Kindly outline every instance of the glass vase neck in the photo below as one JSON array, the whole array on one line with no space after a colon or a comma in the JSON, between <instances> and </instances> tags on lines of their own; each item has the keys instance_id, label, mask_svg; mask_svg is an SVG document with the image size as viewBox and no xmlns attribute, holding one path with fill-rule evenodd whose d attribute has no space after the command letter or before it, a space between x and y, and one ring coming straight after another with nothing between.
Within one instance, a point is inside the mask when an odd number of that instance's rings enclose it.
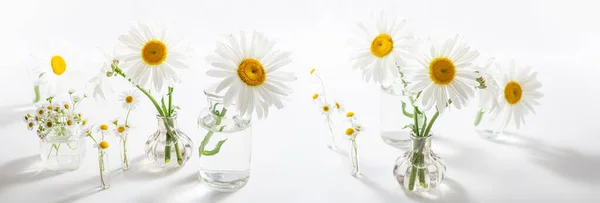
<instances>
[{"instance_id":1,"label":"glass vase neck","mask_svg":"<svg viewBox=\"0 0 600 203\"><path fill-rule=\"evenodd\" d=\"M158 126L159 130L165 130L166 128L165 124L166 125L167 124L172 128L176 128L177 126L177 114L173 114L172 116L163 116L157 115L156 117L158 122Z\"/></svg>"},{"instance_id":2,"label":"glass vase neck","mask_svg":"<svg viewBox=\"0 0 600 203\"><path fill-rule=\"evenodd\" d=\"M427 136L415 136L415 135L411 133L412 146L412 150L414 151L418 151L419 153L430 154L432 133Z\"/></svg>"}]
</instances>

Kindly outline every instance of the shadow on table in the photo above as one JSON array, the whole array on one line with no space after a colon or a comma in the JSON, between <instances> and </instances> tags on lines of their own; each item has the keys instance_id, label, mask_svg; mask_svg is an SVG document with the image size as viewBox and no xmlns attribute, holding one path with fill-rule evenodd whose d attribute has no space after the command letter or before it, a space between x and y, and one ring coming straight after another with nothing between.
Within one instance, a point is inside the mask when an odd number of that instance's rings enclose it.
<instances>
[{"instance_id":1,"label":"shadow on table","mask_svg":"<svg viewBox=\"0 0 600 203\"><path fill-rule=\"evenodd\" d=\"M167 169L155 165L148 160L147 160L145 156L138 156L133 158L130 162L131 168L129 171L124 172L120 172L120 170L114 171L119 175L123 175L124 179L141 180L154 180L169 176L179 171L182 167Z\"/></svg>"},{"instance_id":2,"label":"shadow on table","mask_svg":"<svg viewBox=\"0 0 600 203\"><path fill-rule=\"evenodd\" d=\"M0 166L0 190L5 187L15 184L38 181L55 176L62 174L63 172L45 170L40 163L40 159L38 155L32 155L30 156L24 157L9 161Z\"/></svg>"},{"instance_id":3,"label":"shadow on table","mask_svg":"<svg viewBox=\"0 0 600 203\"><path fill-rule=\"evenodd\" d=\"M408 191L407 189L400 185L390 190L390 189L383 188L380 184L364 176L359 179L365 184L370 187L379 194L379 196L387 200L393 200L404 199L400 194L404 193L407 198L420 202L429 202L433 203L438 202L454 202L467 203L474 202L469 198L467 193L462 186L455 181L451 179L446 178L438 188L431 192L427 193L416 193Z\"/></svg>"},{"instance_id":4,"label":"shadow on table","mask_svg":"<svg viewBox=\"0 0 600 203\"><path fill-rule=\"evenodd\" d=\"M541 140L536 139L528 135L513 133L506 133L495 137L486 139L494 143L520 148L527 152L532 156L533 162L567 179L588 184L596 184L600 183L600 155L592 155L584 154L575 149L548 145L548 144Z\"/></svg>"},{"instance_id":5,"label":"shadow on table","mask_svg":"<svg viewBox=\"0 0 600 203\"><path fill-rule=\"evenodd\" d=\"M12 105L0 106L0 112L2 112L2 114L0 114L0 127L6 126L12 124L16 122L21 122L21 121L26 114L35 109L34 107L35 107L33 103L26 103L24 104L14 104ZM23 125L24 130L26 126L25 124L24 124Z\"/></svg>"}]
</instances>

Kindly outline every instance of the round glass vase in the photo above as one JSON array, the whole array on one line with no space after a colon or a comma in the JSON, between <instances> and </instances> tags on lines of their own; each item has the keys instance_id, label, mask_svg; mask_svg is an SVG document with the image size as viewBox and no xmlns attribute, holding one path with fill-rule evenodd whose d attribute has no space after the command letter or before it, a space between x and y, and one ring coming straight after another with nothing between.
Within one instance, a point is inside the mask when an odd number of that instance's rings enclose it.
<instances>
[{"instance_id":1,"label":"round glass vase","mask_svg":"<svg viewBox=\"0 0 600 203\"><path fill-rule=\"evenodd\" d=\"M443 180L446 169L440 158L431 151L431 139L432 135L421 137L414 136L411 132L411 148L402 156L397 159L393 171L394 176L398 182L404 186L408 191L415 192L428 192L434 190Z\"/></svg>"},{"instance_id":2,"label":"round glass vase","mask_svg":"<svg viewBox=\"0 0 600 203\"><path fill-rule=\"evenodd\" d=\"M383 141L387 144L394 147L402 149L408 148L411 141L410 136L410 130L403 127L413 122L413 119L405 115L404 109L408 114L413 112L409 96L403 91L404 87L400 79L390 84L382 84L380 94L380 134Z\"/></svg>"},{"instance_id":3,"label":"round glass vase","mask_svg":"<svg viewBox=\"0 0 600 203\"><path fill-rule=\"evenodd\" d=\"M39 134L41 139L40 144L40 157L45 168L49 170L64 171L76 170L80 167L86 152L85 144L87 139L79 133L81 129L78 127L66 127L60 126L47 129L47 131Z\"/></svg>"},{"instance_id":4,"label":"round glass vase","mask_svg":"<svg viewBox=\"0 0 600 203\"><path fill-rule=\"evenodd\" d=\"M206 88L204 92L208 100L208 106L200 114L198 120L198 126L203 136L202 141L199 147L199 154L200 160L198 177L200 181L209 187L214 190L226 192L235 191L245 186L249 179L250 173L251 154L252 144L252 136L251 119L240 115L239 111L235 106L230 104L226 105L224 104L222 95L216 94L214 87Z\"/></svg>"},{"instance_id":5,"label":"round glass vase","mask_svg":"<svg viewBox=\"0 0 600 203\"><path fill-rule=\"evenodd\" d=\"M150 136L145 145L145 154L150 161L159 166L166 168L174 168L183 166L189 159L193 151L192 146L193 144L190 138L177 127L177 114L169 117L157 116L158 128L156 132Z\"/></svg>"}]
</instances>

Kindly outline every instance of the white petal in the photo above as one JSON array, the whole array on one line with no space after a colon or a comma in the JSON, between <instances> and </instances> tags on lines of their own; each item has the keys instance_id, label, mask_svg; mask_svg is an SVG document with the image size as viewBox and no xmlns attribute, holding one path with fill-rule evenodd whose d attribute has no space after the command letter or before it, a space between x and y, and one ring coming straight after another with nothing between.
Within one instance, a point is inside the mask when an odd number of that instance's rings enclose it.
<instances>
[{"instance_id":1,"label":"white petal","mask_svg":"<svg viewBox=\"0 0 600 203\"><path fill-rule=\"evenodd\" d=\"M233 96L237 94L238 94L239 91L241 87L240 85L236 85L235 83L232 83L223 97L224 103L225 105L229 105L235 101L237 99Z\"/></svg>"},{"instance_id":2,"label":"white petal","mask_svg":"<svg viewBox=\"0 0 600 203\"><path fill-rule=\"evenodd\" d=\"M286 81L293 81L297 80L297 78L294 73L285 72L277 71L278 72L274 72L268 75L270 77L266 79L269 80L269 78L272 78L277 80Z\"/></svg>"},{"instance_id":3,"label":"white petal","mask_svg":"<svg viewBox=\"0 0 600 203\"><path fill-rule=\"evenodd\" d=\"M273 92L279 94L283 96L287 96L289 94L279 88L269 83L263 83L262 87L263 85L268 91Z\"/></svg>"},{"instance_id":4,"label":"white petal","mask_svg":"<svg viewBox=\"0 0 600 203\"><path fill-rule=\"evenodd\" d=\"M232 82L236 79L238 79L235 77L230 77L223 79L216 88L216 92L218 93L222 91L223 89L227 87L231 87L232 86Z\"/></svg>"},{"instance_id":5,"label":"white petal","mask_svg":"<svg viewBox=\"0 0 600 203\"><path fill-rule=\"evenodd\" d=\"M221 69L230 71L234 71L238 68L234 66L230 64L231 63L216 61L218 62L212 62L211 65L217 68L221 68Z\"/></svg>"},{"instance_id":6,"label":"white petal","mask_svg":"<svg viewBox=\"0 0 600 203\"><path fill-rule=\"evenodd\" d=\"M427 81L418 81L420 82L413 83L409 85L408 85L406 89L411 92L419 92L421 91L431 84L431 82Z\"/></svg>"},{"instance_id":7,"label":"white petal","mask_svg":"<svg viewBox=\"0 0 600 203\"><path fill-rule=\"evenodd\" d=\"M208 70L206 73L208 76L220 78L229 77L233 75L235 75L235 73L231 71L225 71L221 69L210 69L212 70Z\"/></svg>"}]
</instances>

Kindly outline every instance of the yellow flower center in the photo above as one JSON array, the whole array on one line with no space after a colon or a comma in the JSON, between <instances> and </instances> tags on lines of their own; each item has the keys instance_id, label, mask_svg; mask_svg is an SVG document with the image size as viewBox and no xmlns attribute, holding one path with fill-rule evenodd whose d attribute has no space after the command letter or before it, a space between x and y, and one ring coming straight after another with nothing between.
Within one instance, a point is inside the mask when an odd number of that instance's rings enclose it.
<instances>
[{"instance_id":1,"label":"yellow flower center","mask_svg":"<svg viewBox=\"0 0 600 203\"><path fill-rule=\"evenodd\" d=\"M160 65L161 64L166 60L167 56L167 47L162 41L158 40L149 40L143 47L141 51L141 55L144 62L149 65L154 66Z\"/></svg>"},{"instance_id":2,"label":"yellow flower center","mask_svg":"<svg viewBox=\"0 0 600 203\"><path fill-rule=\"evenodd\" d=\"M108 130L109 127L107 126L109 125L103 124L99 126L101 127L99 128L102 130L106 130L104 131Z\"/></svg>"},{"instance_id":3,"label":"yellow flower center","mask_svg":"<svg viewBox=\"0 0 600 203\"><path fill-rule=\"evenodd\" d=\"M99 143L99 147L103 149L105 149L109 147L109 145L107 141L102 141Z\"/></svg>"},{"instance_id":4,"label":"yellow flower center","mask_svg":"<svg viewBox=\"0 0 600 203\"><path fill-rule=\"evenodd\" d=\"M313 100L318 98L320 96L318 94L314 94L312 97Z\"/></svg>"},{"instance_id":5,"label":"yellow flower center","mask_svg":"<svg viewBox=\"0 0 600 203\"><path fill-rule=\"evenodd\" d=\"M361 130L361 126L359 125L357 125L356 128L356 130L360 131Z\"/></svg>"},{"instance_id":6,"label":"yellow flower center","mask_svg":"<svg viewBox=\"0 0 600 203\"><path fill-rule=\"evenodd\" d=\"M348 112L346 115L346 117L353 117L355 115L354 112Z\"/></svg>"},{"instance_id":7,"label":"yellow flower center","mask_svg":"<svg viewBox=\"0 0 600 203\"><path fill-rule=\"evenodd\" d=\"M125 126L119 126L117 129L118 133L122 133L126 130Z\"/></svg>"},{"instance_id":8,"label":"yellow flower center","mask_svg":"<svg viewBox=\"0 0 600 203\"><path fill-rule=\"evenodd\" d=\"M39 115L43 115L44 114L44 110L39 110L38 113Z\"/></svg>"},{"instance_id":9,"label":"yellow flower center","mask_svg":"<svg viewBox=\"0 0 600 203\"><path fill-rule=\"evenodd\" d=\"M387 56L393 49L393 41L390 35L386 34L380 34L372 41L370 49L371 53L377 57L381 58Z\"/></svg>"},{"instance_id":10,"label":"yellow flower center","mask_svg":"<svg viewBox=\"0 0 600 203\"><path fill-rule=\"evenodd\" d=\"M24 120L26 121L30 119L29 118L28 116L24 116Z\"/></svg>"},{"instance_id":11,"label":"yellow flower center","mask_svg":"<svg viewBox=\"0 0 600 203\"><path fill-rule=\"evenodd\" d=\"M134 102L134 100L133 96L128 96L125 98L125 102L128 104L130 104Z\"/></svg>"},{"instance_id":12,"label":"yellow flower center","mask_svg":"<svg viewBox=\"0 0 600 203\"><path fill-rule=\"evenodd\" d=\"M118 125L118 120L114 120L113 119L112 124L117 125Z\"/></svg>"},{"instance_id":13,"label":"yellow flower center","mask_svg":"<svg viewBox=\"0 0 600 203\"><path fill-rule=\"evenodd\" d=\"M310 74L313 74L315 72L315 68L313 68L312 70L311 68Z\"/></svg>"},{"instance_id":14,"label":"yellow flower center","mask_svg":"<svg viewBox=\"0 0 600 203\"><path fill-rule=\"evenodd\" d=\"M82 123L82 125L86 125L87 124L87 120L83 120Z\"/></svg>"},{"instance_id":15,"label":"yellow flower center","mask_svg":"<svg viewBox=\"0 0 600 203\"><path fill-rule=\"evenodd\" d=\"M335 104L337 109L340 109L341 107L341 106L337 101Z\"/></svg>"},{"instance_id":16,"label":"yellow flower center","mask_svg":"<svg viewBox=\"0 0 600 203\"><path fill-rule=\"evenodd\" d=\"M48 106L47 108L48 110L52 110L54 108L52 106Z\"/></svg>"},{"instance_id":17,"label":"yellow flower center","mask_svg":"<svg viewBox=\"0 0 600 203\"><path fill-rule=\"evenodd\" d=\"M28 124L29 129L30 127L31 129L34 125L34 123L30 122Z\"/></svg>"},{"instance_id":18,"label":"yellow flower center","mask_svg":"<svg viewBox=\"0 0 600 203\"><path fill-rule=\"evenodd\" d=\"M329 110L329 106L323 106L322 109L324 112L328 112Z\"/></svg>"},{"instance_id":19,"label":"yellow flower center","mask_svg":"<svg viewBox=\"0 0 600 203\"><path fill-rule=\"evenodd\" d=\"M72 120L68 120L67 123L68 126L72 126L73 122Z\"/></svg>"},{"instance_id":20,"label":"yellow flower center","mask_svg":"<svg viewBox=\"0 0 600 203\"><path fill-rule=\"evenodd\" d=\"M431 80L435 83L439 85L445 85L449 84L454 80L456 73L456 69L453 63L449 58L443 57L438 57L431 61L430 65L429 66L429 73Z\"/></svg>"},{"instance_id":21,"label":"yellow flower center","mask_svg":"<svg viewBox=\"0 0 600 203\"><path fill-rule=\"evenodd\" d=\"M39 121L39 117L37 116L35 116L35 121Z\"/></svg>"},{"instance_id":22,"label":"yellow flower center","mask_svg":"<svg viewBox=\"0 0 600 203\"><path fill-rule=\"evenodd\" d=\"M355 132L356 131L352 128L348 128L345 132L346 135L350 136L354 134Z\"/></svg>"},{"instance_id":23,"label":"yellow flower center","mask_svg":"<svg viewBox=\"0 0 600 203\"><path fill-rule=\"evenodd\" d=\"M47 127L50 128L54 125L53 124L51 121L48 121L46 124Z\"/></svg>"},{"instance_id":24,"label":"yellow flower center","mask_svg":"<svg viewBox=\"0 0 600 203\"><path fill-rule=\"evenodd\" d=\"M59 76L63 74L66 70L66 63L64 59L60 56L58 55L51 57L51 66L54 73Z\"/></svg>"},{"instance_id":25,"label":"yellow flower center","mask_svg":"<svg viewBox=\"0 0 600 203\"><path fill-rule=\"evenodd\" d=\"M70 107L70 105L68 104L64 104L64 108L67 109L71 108Z\"/></svg>"},{"instance_id":26,"label":"yellow flower center","mask_svg":"<svg viewBox=\"0 0 600 203\"><path fill-rule=\"evenodd\" d=\"M519 83L512 81L505 86L504 93L505 98L509 104L513 105L517 103L521 100L522 94L522 89Z\"/></svg>"},{"instance_id":27,"label":"yellow flower center","mask_svg":"<svg viewBox=\"0 0 600 203\"><path fill-rule=\"evenodd\" d=\"M248 85L249 86L257 86L262 84L266 79L266 73L264 69L262 64L257 60L252 58L245 58L239 66L237 70L238 75L242 81Z\"/></svg>"}]
</instances>

